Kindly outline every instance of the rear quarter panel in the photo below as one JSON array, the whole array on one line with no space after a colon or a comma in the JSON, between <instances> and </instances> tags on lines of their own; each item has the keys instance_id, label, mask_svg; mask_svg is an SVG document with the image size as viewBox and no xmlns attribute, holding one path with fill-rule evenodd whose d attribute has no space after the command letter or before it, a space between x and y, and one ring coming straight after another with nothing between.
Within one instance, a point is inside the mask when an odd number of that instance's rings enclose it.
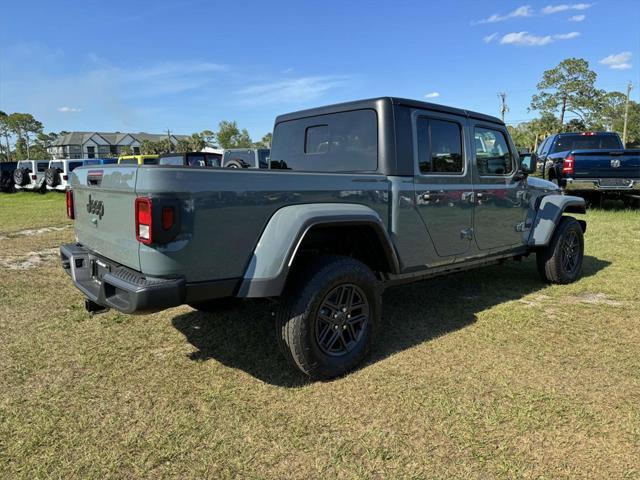
<instances>
[{"instance_id":1,"label":"rear quarter panel","mask_svg":"<svg viewBox=\"0 0 640 480\"><path fill-rule=\"evenodd\" d=\"M175 240L168 244L159 246L140 246L140 270L151 276L182 275L192 282L241 277L264 228L274 212L286 205L313 203L353 203L367 205L377 212L386 224L388 220L388 198L389 182L385 176L377 174L339 174L211 168L194 168L156 166L138 168L137 195L168 196L181 200L180 232Z\"/></svg>"}]
</instances>

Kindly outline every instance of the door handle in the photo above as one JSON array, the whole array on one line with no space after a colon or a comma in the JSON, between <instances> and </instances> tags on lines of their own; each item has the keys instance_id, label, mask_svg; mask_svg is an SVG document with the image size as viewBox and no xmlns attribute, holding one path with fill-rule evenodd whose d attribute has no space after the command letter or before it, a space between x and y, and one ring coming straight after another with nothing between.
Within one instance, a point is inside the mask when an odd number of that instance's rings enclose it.
<instances>
[{"instance_id":1,"label":"door handle","mask_svg":"<svg viewBox=\"0 0 640 480\"><path fill-rule=\"evenodd\" d=\"M461 200L464 201L468 201L471 203L475 202L474 201L474 198L475 196L473 191L469 192L463 192L461 195Z\"/></svg>"}]
</instances>

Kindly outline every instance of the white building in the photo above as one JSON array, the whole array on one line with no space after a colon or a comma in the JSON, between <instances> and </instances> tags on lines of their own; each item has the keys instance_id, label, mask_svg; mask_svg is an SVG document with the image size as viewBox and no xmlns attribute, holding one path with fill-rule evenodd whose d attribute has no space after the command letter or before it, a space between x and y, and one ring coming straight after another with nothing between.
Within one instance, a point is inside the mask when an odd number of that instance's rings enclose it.
<instances>
[{"instance_id":1,"label":"white building","mask_svg":"<svg viewBox=\"0 0 640 480\"><path fill-rule=\"evenodd\" d=\"M140 146L145 139L156 143L167 138L167 134L162 134L106 132L71 132L57 138L54 142L47 147L48 153L55 159L99 158L120 155L126 146L132 154L140 154ZM188 136L176 135L171 135L169 139L175 147L179 139L188 139Z\"/></svg>"}]
</instances>

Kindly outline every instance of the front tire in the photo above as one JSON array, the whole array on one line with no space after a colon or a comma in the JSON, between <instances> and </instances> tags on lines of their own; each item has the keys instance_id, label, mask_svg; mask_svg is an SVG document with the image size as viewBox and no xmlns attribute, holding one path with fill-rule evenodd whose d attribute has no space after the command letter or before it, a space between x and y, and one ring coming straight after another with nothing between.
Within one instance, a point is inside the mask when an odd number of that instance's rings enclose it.
<instances>
[{"instance_id":1,"label":"front tire","mask_svg":"<svg viewBox=\"0 0 640 480\"><path fill-rule=\"evenodd\" d=\"M569 217L562 217L548 246L541 249L537 252L537 265L539 273L543 280L550 283L565 284L574 282L581 275L584 252L584 240L582 228L576 219Z\"/></svg>"},{"instance_id":2,"label":"front tire","mask_svg":"<svg viewBox=\"0 0 640 480\"><path fill-rule=\"evenodd\" d=\"M375 329L380 320L381 302L377 280L372 271L363 263L349 257L335 256L321 256L298 267L289 280L276 320L277 334L280 348L291 364L312 379L330 379L341 375L355 368L369 354Z\"/></svg>"}]
</instances>

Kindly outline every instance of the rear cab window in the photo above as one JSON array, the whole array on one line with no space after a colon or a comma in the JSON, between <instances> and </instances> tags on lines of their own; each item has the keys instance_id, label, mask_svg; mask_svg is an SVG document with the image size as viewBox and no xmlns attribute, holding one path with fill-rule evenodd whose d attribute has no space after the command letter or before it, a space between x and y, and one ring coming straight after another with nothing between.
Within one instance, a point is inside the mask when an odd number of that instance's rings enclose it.
<instances>
[{"instance_id":1,"label":"rear cab window","mask_svg":"<svg viewBox=\"0 0 640 480\"><path fill-rule=\"evenodd\" d=\"M558 136L551 149L550 153L554 153L572 150L610 150L623 149L621 141L617 135L608 134L586 133L576 133L578 134L560 135Z\"/></svg>"},{"instance_id":2,"label":"rear cab window","mask_svg":"<svg viewBox=\"0 0 640 480\"><path fill-rule=\"evenodd\" d=\"M270 154L271 169L278 169L315 172L376 172L378 165L378 145L377 114L372 108L352 111L334 113L284 121L276 125L274 132L274 141Z\"/></svg>"}]
</instances>

